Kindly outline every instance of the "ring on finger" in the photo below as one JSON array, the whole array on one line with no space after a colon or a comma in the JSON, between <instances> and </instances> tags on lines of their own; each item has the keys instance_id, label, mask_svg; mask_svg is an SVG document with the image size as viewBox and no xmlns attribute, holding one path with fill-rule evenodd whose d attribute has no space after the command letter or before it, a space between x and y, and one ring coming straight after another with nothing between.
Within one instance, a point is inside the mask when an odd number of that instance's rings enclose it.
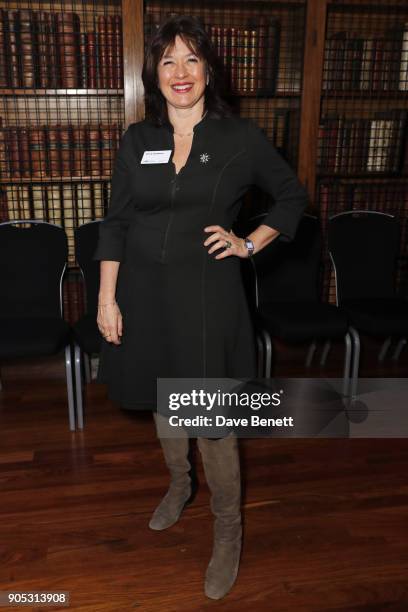
<instances>
[{"instance_id":1,"label":"ring on finger","mask_svg":"<svg viewBox=\"0 0 408 612\"><path fill-rule=\"evenodd\" d=\"M228 249L232 247L232 243L228 240L226 240L225 243L225 249Z\"/></svg>"}]
</instances>

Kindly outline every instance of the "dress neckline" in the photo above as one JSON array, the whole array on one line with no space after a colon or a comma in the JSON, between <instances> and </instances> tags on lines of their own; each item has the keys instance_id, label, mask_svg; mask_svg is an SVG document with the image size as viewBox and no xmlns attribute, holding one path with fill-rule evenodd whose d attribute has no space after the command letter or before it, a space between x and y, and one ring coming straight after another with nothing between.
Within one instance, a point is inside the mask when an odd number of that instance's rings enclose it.
<instances>
[{"instance_id":1,"label":"dress neckline","mask_svg":"<svg viewBox=\"0 0 408 612\"><path fill-rule=\"evenodd\" d=\"M206 110L200 121L196 123L193 127L193 134L200 130L207 122L209 118L208 114L208 110ZM174 126L169 122L163 125L171 134L174 134Z\"/></svg>"}]
</instances>

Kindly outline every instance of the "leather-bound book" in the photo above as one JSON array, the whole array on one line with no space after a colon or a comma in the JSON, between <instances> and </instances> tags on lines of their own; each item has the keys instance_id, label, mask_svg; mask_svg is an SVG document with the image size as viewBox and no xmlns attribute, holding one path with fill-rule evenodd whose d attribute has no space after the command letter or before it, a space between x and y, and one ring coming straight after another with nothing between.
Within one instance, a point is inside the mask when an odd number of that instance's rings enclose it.
<instances>
[{"instance_id":1,"label":"leather-bound book","mask_svg":"<svg viewBox=\"0 0 408 612\"><path fill-rule=\"evenodd\" d=\"M114 88L123 88L123 64L122 21L120 15L114 15L113 17L114 51Z\"/></svg>"},{"instance_id":2,"label":"leather-bound book","mask_svg":"<svg viewBox=\"0 0 408 612\"><path fill-rule=\"evenodd\" d=\"M6 179L10 177L10 160L8 150L8 130L1 126L1 117L0 120L0 178Z\"/></svg>"},{"instance_id":3,"label":"leather-bound book","mask_svg":"<svg viewBox=\"0 0 408 612\"><path fill-rule=\"evenodd\" d=\"M29 146L31 165L31 176L40 178L47 175L47 157L46 144L45 131L43 127L31 127L29 131Z\"/></svg>"},{"instance_id":4,"label":"leather-bound book","mask_svg":"<svg viewBox=\"0 0 408 612\"><path fill-rule=\"evenodd\" d=\"M96 37L95 32L87 32L87 72L88 82L87 87L93 89L97 88L97 60Z\"/></svg>"},{"instance_id":5,"label":"leather-bound book","mask_svg":"<svg viewBox=\"0 0 408 612\"><path fill-rule=\"evenodd\" d=\"M19 10L19 17L20 56L21 66L22 86L28 88L35 88L36 84L36 69L35 65L36 61L35 23L35 13L30 10Z\"/></svg>"},{"instance_id":6,"label":"leather-bound book","mask_svg":"<svg viewBox=\"0 0 408 612\"><path fill-rule=\"evenodd\" d=\"M8 130L8 151L11 177L16 178L21 178L20 156L19 151L18 132L18 128L14 127L10 127Z\"/></svg>"},{"instance_id":7,"label":"leather-bound book","mask_svg":"<svg viewBox=\"0 0 408 612\"><path fill-rule=\"evenodd\" d=\"M59 45L57 34L57 14L53 13L48 13L49 39L50 42L48 59L49 71L49 88L58 88L61 82L60 75Z\"/></svg>"},{"instance_id":8,"label":"leather-bound book","mask_svg":"<svg viewBox=\"0 0 408 612\"><path fill-rule=\"evenodd\" d=\"M90 183L85 183L81 182L76 184L76 196L75 200L76 200L77 215L78 225L91 221L93 217L91 202L91 190Z\"/></svg>"},{"instance_id":9,"label":"leather-bound book","mask_svg":"<svg viewBox=\"0 0 408 612\"><path fill-rule=\"evenodd\" d=\"M7 70L6 47L7 16L5 9L0 9L0 87L4 88L8 86Z\"/></svg>"},{"instance_id":10,"label":"leather-bound book","mask_svg":"<svg viewBox=\"0 0 408 612\"><path fill-rule=\"evenodd\" d=\"M30 159L29 136L29 132L28 128L24 127L20 127L18 130L19 156L20 165L22 178L28 178L31 176Z\"/></svg>"},{"instance_id":11,"label":"leather-bound book","mask_svg":"<svg viewBox=\"0 0 408 612\"><path fill-rule=\"evenodd\" d=\"M80 33L80 57L79 80L79 87L84 88L88 88L88 66L87 43L87 33Z\"/></svg>"},{"instance_id":12,"label":"leather-bound book","mask_svg":"<svg viewBox=\"0 0 408 612\"><path fill-rule=\"evenodd\" d=\"M92 200L94 215L94 219L101 219L105 216L106 208L104 198L104 192L102 183L94 182L96 183L91 184L92 192Z\"/></svg>"},{"instance_id":13,"label":"leather-bound book","mask_svg":"<svg viewBox=\"0 0 408 612\"><path fill-rule=\"evenodd\" d=\"M100 128L101 142L101 173L103 177L110 177L112 170L112 161L113 139L114 126L107 125L101 124Z\"/></svg>"},{"instance_id":14,"label":"leather-bound book","mask_svg":"<svg viewBox=\"0 0 408 612\"><path fill-rule=\"evenodd\" d=\"M60 144L60 133L61 125L51 125L46 128L47 139L48 161L48 172L49 176L53 177L57 177L61 176Z\"/></svg>"},{"instance_id":15,"label":"leather-bound book","mask_svg":"<svg viewBox=\"0 0 408 612\"><path fill-rule=\"evenodd\" d=\"M89 154L89 170L90 176L101 176L101 158L100 137L100 133L99 126L95 125L89 125L88 132Z\"/></svg>"},{"instance_id":16,"label":"leather-bound book","mask_svg":"<svg viewBox=\"0 0 408 612\"><path fill-rule=\"evenodd\" d=\"M20 52L19 45L19 27L18 12L10 10L3 14L5 19L6 31L6 62L9 72L9 85L13 88L19 88L21 85L21 73L19 56Z\"/></svg>"},{"instance_id":17,"label":"leather-bound book","mask_svg":"<svg viewBox=\"0 0 408 612\"><path fill-rule=\"evenodd\" d=\"M247 80L246 87L248 92L255 93L258 88L258 79L259 69L258 65L259 59L259 30L254 26L249 27L248 51L248 55L246 63L247 65Z\"/></svg>"},{"instance_id":18,"label":"leather-bound book","mask_svg":"<svg viewBox=\"0 0 408 612\"><path fill-rule=\"evenodd\" d=\"M61 176L66 177L72 175L73 169L73 163L72 159L73 155L72 142L72 131L70 125L62 125L60 129L60 144L61 166Z\"/></svg>"},{"instance_id":19,"label":"leather-bound book","mask_svg":"<svg viewBox=\"0 0 408 612\"><path fill-rule=\"evenodd\" d=\"M114 24L112 15L108 15L106 18L106 47L107 69L107 82L106 86L111 89L115 88L116 86L114 75L115 62L114 53Z\"/></svg>"},{"instance_id":20,"label":"leather-bound book","mask_svg":"<svg viewBox=\"0 0 408 612\"><path fill-rule=\"evenodd\" d=\"M37 219L46 221L46 187L42 185L34 184L31 188L33 207L34 218Z\"/></svg>"},{"instance_id":21,"label":"leather-bound book","mask_svg":"<svg viewBox=\"0 0 408 612\"><path fill-rule=\"evenodd\" d=\"M78 88L79 53L79 39L80 27L79 18L76 13L68 12L62 12L56 14L56 37L58 49L61 84L61 88Z\"/></svg>"},{"instance_id":22,"label":"leather-bound book","mask_svg":"<svg viewBox=\"0 0 408 612\"><path fill-rule=\"evenodd\" d=\"M53 16L49 13L45 11L37 11L37 23L38 77L38 86L45 89L48 87L56 87L57 83L56 78L57 71L56 66L57 61L56 54L55 34L53 26Z\"/></svg>"},{"instance_id":23,"label":"leather-bound book","mask_svg":"<svg viewBox=\"0 0 408 612\"><path fill-rule=\"evenodd\" d=\"M72 171L74 176L84 176L88 174L87 153L87 127L82 125L83 126L73 126L72 129L73 151L73 167Z\"/></svg>"},{"instance_id":24,"label":"leather-bound book","mask_svg":"<svg viewBox=\"0 0 408 612\"><path fill-rule=\"evenodd\" d=\"M238 62L237 58L238 52L238 31L236 27L231 27L229 32L230 40L230 56L229 60L230 82L231 90L235 90L237 86L237 78Z\"/></svg>"},{"instance_id":25,"label":"leather-bound book","mask_svg":"<svg viewBox=\"0 0 408 612\"><path fill-rule=\"evenodd\" d=\"M97 83L98 88L107 88L107 39L106 24L106 20L105 16L99 15L97 20L98 50L98 79Z\"/></svg>"}]
</instances>

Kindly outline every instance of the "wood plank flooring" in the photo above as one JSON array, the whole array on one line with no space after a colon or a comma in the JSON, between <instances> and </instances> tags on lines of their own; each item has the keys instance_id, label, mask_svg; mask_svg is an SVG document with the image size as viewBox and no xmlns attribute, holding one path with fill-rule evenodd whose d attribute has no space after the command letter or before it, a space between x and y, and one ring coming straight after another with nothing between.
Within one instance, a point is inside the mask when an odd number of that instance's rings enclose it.
<instances>
[{"instance_id":1,"label":"wood plank flooring","mask_svg":"<svg viewBox=\"0 0 408 612\"><path fill-rule=\"evenodd\" d=\"M192 445L200 487L194 503L185 510L180 521L166 532L152 532L147 526L151 513L167 488L168 476L150 412L128 413L106 400L104 387L93 383L88 386L86 430L73 433L69 432L62 357L2 366L3 390L0 395L0 591L70 591L70 611L93 612L163 611L242 610L289 612L375 612L408 610L408 445L405 439L312 439L240 440L243 493L244 543L238 580L230 594L220 602L207 599L203 591L204 574L211 554L213 521L209 505L209 493L194 439ZM407 355L399 366L367 369L362 374L406 376ZM57 607L19 608L15 609L51 610L64 609Z\"/></svg>"}]
</instances>

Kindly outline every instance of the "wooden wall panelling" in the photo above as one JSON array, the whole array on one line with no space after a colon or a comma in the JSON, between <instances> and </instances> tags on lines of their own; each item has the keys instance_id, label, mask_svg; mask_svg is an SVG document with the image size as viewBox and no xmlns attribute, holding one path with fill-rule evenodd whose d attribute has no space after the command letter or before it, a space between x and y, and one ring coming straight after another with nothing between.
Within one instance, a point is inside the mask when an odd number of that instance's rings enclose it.
<instances>
[{"instance_id":1,"label":"wooden wall panelling","mask_svg":"<svg viewBox=\"0 0 408 612\"><path fill-rule=\"evenodd\" d=\"M327 4L327 0L308 0L306 17L304 62L303 71L303 88L301 102L299 153L298 174L299 178L308 190L312 206L315 207L316 181L316 172L318 141L318 133L320 117L320 107L325 39Z\"/></svg>"}]
</instances>

